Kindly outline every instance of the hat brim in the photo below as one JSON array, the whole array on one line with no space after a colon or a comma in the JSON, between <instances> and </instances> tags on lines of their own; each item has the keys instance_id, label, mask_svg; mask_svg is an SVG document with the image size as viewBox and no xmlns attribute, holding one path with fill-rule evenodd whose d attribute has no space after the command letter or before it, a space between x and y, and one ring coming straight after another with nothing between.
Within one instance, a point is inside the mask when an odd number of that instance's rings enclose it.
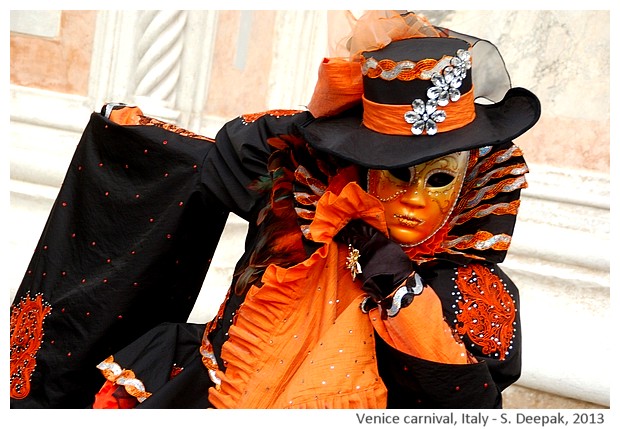
<instances>
[{"instance_id":1,"label":"hat brim","mask_svg":"<svg viewBox=\"0 0 620 429\"><path fill-rule=\"evenodd\" d=\"M540 102L534 94L524 88L511 88L500 102L493 104L475 104L476 116L473 122L459 129L433 135L407 136L382 134L368 129L362 124L360 108L353 108L338 116L319 118L300 126L300 131L311 146L319 150L368 168L377 169L389 169L410 166L436 158L450 153L503 143L515 139L533 126L539 119L541 112Z\"/></svg>"}]
</instances>

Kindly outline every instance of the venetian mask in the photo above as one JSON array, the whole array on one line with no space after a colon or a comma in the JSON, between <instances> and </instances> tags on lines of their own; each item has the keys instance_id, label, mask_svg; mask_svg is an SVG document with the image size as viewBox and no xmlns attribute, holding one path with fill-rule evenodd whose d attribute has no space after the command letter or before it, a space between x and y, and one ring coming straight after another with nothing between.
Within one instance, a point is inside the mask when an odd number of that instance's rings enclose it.
<instances>
[{"instance_id":1,"label":"venetian mask","mask_svg":"<svg viewBox=\"0 0 620 429\"><path fill-rule=\"evenodd\" d=\"M387 225L391 239L404 246L415 246L429 239L444 225L455 206L463 183L468 162L469 152L465 151L451 154L414 166L390 170L369 170L368 177L368 192L380 200L384 206Z\"/></svg>"}]
</instances>

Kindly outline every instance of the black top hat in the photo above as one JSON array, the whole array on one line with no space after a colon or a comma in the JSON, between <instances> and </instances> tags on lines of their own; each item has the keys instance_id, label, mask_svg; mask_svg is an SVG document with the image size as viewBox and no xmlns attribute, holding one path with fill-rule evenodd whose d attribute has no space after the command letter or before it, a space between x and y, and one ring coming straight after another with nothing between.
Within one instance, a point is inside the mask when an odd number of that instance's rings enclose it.
<instances>
[{"instance_id":1,"label":"black top hat","mask_svg":"<svg viewBox=\"0 0 620 429\"><path fill-rule=\"evenodd\" d=\"M456 37L420 37L395 41L381 49L362 53L361 64L364 92L361 104L336 116L315 119L300 127L302 133L311 145L320 150L368 168L388 169L413 165L453 152L500 144L514 139L532 127L540 117L540 102L534 94L523 88L510 88L500 102L483 104L475 103L472 73L477 64L469 42Z\"/></svg>"}]
</instances>

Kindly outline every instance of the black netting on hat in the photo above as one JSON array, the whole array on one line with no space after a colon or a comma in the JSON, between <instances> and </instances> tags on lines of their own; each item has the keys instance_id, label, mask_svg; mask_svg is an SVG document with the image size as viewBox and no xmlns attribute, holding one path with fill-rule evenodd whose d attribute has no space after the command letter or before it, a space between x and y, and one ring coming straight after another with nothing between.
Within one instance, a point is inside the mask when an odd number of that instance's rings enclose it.
<instances>
[{"instance_id":1,"label":"black netting on hat","mask_svg":"<svg viewBox=\"0 0 620 429\"><path fill-rule=\"evenodd\" d=\"M473 66L472 69L472 76L474 87L474 95L478 102L485 100L495 103L500 101L511 87L511 81L502 56L497 47L492 43L486 40L453 31L442 27L438 27L442 34L448 37L453 37L463 39L473 46L471 50Z\"/></svg>"}]
</instances>

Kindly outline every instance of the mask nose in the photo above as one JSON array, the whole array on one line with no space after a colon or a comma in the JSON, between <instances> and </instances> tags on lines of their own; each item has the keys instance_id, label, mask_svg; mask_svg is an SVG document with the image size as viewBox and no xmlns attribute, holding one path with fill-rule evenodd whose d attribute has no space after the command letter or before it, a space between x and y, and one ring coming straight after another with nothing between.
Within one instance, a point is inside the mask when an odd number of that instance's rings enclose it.
<instances>
[{"instance_id":1,"label":"mask nose","mask_svg":"<svg viewBox=\"0 0 620 429\"><path fill-rule=\"evenodd\" d=\"M424 196L423 188L420 184L418 179L415 179L409 186L406 192L402 195L400 199L401 203L412 206L417 207L424 207L426 204L426 200Z\"/></svg>"}]
</instances>

